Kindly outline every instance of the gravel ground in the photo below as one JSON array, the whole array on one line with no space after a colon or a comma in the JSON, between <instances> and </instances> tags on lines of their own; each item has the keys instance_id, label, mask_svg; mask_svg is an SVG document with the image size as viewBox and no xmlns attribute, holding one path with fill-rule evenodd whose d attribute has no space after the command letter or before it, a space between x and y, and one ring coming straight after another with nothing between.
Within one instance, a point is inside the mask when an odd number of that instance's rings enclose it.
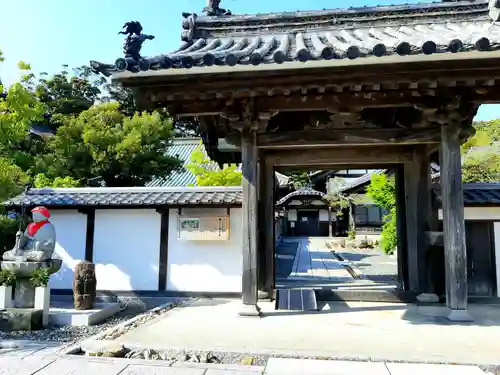
<instances>
[{"instance_id":1,"label":"gravel ground","mask_svg":"<svg viewBox=\"0 0 500 375\"><path fill-rule=\"evenodd\" d=\"M165 300L151 298L142 300L134 299L120 299L119 302L122 307L122 311L115 315L110 317L100 324L91 326L74 327L72 326L54 326L38 331L26 331L0 332L0 340L20 340L47 341L65 343L71 344L90 337L113 327L118 324L130 319L134 317L166 302Z\"/></svg>"}]
</instances>

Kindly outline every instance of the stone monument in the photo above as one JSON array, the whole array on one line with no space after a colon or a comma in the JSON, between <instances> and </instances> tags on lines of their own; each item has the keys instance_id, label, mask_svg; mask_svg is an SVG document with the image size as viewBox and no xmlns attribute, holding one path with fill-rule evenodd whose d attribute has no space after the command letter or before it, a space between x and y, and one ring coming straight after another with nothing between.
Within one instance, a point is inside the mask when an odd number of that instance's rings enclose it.
<instances>
[{"instance_id":1,"label":"stone monument","mask_svg":"<svg viewBox=\"0 0 500 375\"><path fill-rule=\"evenodd\" d=\"M74 302L75 309L80 310L89 310L93 308L96 297L96 284L95 265L92 263L87 261L79 262L75 268L73 286Z\"/></svg>"},{"instance_id":2,"label":"stone monument","mask_svg":"<svg viewBox=\"0 0 500 375\"><path fill-rule=\"evenodd\" d=\"M14 307L19 308L34 308L35 289L30 280L33 271L39 268L48 268L51 275L61 269L62 259L52 259L55 248L56 240L56 234L54 226L50 221L50 213L48 209L44 207L36 207L32 211L33 222L29 224L24 232L18 231L16 234L16 242L13 249L4 253L2 262L0 262L0 268L12 270L16 276L16 284L14 290Z\"/></svg>"}]
</instances>

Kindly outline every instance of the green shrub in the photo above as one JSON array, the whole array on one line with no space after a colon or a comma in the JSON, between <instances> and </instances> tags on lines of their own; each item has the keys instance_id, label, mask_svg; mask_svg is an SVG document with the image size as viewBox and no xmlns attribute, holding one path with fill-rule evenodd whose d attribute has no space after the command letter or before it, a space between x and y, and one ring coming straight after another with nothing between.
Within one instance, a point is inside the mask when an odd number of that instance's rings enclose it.
<instances>
[{"instance_id":1,"label":"green shrub","mask_svg":"<svg viewBox=\"0 0 500 375\"><path fill-rule=\"evenodd\" d=\"M16 283L16 278L15 274L12 270L6 269L0 269L0 285L7 286L12 286Z\"/></svg>"},{"instance_id":2,"label":"green shrub","mask_svg":"<svg viewBox=\"0 0 500 375\"><path fill-rule=\"evenodd\" d=\"M19 224L19 219L9 219L5 214L0 214L0 255L4 252L13 248L15 244L15 233L17 232Z\"/></svg>"},{"instance_id":3,"label":"green shrub","mask_svg":"<svg viewBox=\"0 0 500 375\"><path fill-rule=\"evenodd\" d=\"M397 246L397 235L396 214L396 210L394 207L389 214L384 217L385 222L382 228L381 239L380 244L382 249L385 253L389 255L393 254Z\"/></svg>"},{"instance_id":4,"label":"green shrub","mask_svg":"<svg viewBox=\"0 0 500 375\"><path fill-rule=\"evenodd\" d=\"M33 286L36 287L46 287L48 284L50 276L48 268L39 268L35 270L34 270L31 276L30 280Z\"/></svg>"}]
</instances>

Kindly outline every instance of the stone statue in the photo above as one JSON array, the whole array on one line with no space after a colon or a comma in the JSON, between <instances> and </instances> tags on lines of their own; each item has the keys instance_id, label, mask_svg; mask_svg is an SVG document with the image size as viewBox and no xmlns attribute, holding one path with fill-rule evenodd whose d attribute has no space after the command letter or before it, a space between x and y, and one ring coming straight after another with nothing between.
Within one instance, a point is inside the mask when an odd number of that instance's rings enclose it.
<instances>
[{"instance_id":1,"label":"stone statue","mask_svg":"<svg viewBox=\"0 0 500 375\"><path fill-rule=\"evenodd\" d=\"M207 5L203 10L204 13L208 16L216 16L214 17L223 16L227 16L231 15L231 11L230 10L226 10L220 7L221 0L208 0L208 4Z\"/></svg>"},{"instance_id":2,"label":"stone statue","mask_svg":"<svg viewBox=\"0 0 500 375\"><path fill-rule=\"evenodd\" d=\"M143 43L147 40L151 40L155 38L153 35L142 34L143 29L141 24L137 21L132 21L124 24L123 30L118 33L121 34L127 35L127 36L124 42L123 51L125 59L132 59L136 61L142 60L140 53Z\"/></svg>"},{"instance_id":3,"label":"stone statue","mask_svg":"<svg viewBox=\"0 0 500 375\"><path fill-rule=\"evenodd\" d=\"M33 222L28 225L24 233L19 230L16 234L16 243L13 249L4 253L3 258L4 261L37 262L43 262L51 260L53 254L55 249L56 239L56 235L54 225L49 221L50 213L48 209L44 207L35 207L32 211Z\"/></svg>"},{"instance_id":4,"label":"stone statue","mask_svg":"<svg viewBox=\"0 0 500 375\"><path fill-rule=\"evenodd\" d=\"M73 283L74 305L76 310L88 310L93 308L96 297L96 284L97 282L95 272L95 265L92 263L87 261L83 261L78 263L75 269Z\"/></svg>"}]
</instances>

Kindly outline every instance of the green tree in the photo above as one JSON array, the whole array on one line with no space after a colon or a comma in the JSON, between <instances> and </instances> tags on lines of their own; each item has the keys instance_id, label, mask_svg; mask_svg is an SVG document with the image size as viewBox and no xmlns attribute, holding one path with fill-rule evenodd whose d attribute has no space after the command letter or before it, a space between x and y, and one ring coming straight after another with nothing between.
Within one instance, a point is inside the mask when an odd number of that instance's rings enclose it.
<instances>
[{"instance_id":1,"label":"green tree","mask_svg":"<svg viewBox=\"0 0 500 375\"><path fill-rule=\"evenodd\" d=\"M351 239L354 239L356 235L356 226L354 214L354 205L357 203L361 203L360 200L361 198L356 194L347 194L342 191L342 187L345 186L345 182L343 178L336 177L332 178L328 181L328 191L326 197L331 207L335 208L337 211L336 213L338 216L343 215L343 209L348 208L348 227L348 234Z\"/></svg>"},{"instance_id":2,"label":"green tree","mask_svg":"<svg viewBox=\"0 0 500 375\"><path fill-rule=\"evenodd\" d=\"M198 186L241 186L242 180L242 173L238 170L236 165L225 165L223 169L221 169L212 161L206 156L201 147L199 147L193 151L190 157L189 162L186 167L196 178Z\"/></svg>"},{"instance_id":3,"label":"green tree","mask_svg":"<svg viewBox=\"0 0 500 375\"><path fill-rule=\"evenodd\" d=\"M49 178L45 175L41 173L36 175L33 182L35 188L43 188L47 187L58 188L72 188L80 186L80 181L76 180L69 176L65 177L57 177L53 179Z\"/></svg>"},{"instance_id":4,"label":"green tree","mask_svg":"<svg viewBox=\"0 0 500 375\"><path fill-rule=\"evenodd\" d=\"M500 182L500 156L498 147L494 147L483 151L470 152L463 158L462 167L462 176L463 182L471 183L472 182Z\"/></svg>"},{"instance_id":5,"label":"green tree","mask_svg":"<svg viewBox=\"0 0 500 375\"><path fill-rule=\"evenodd\" d=\"M299 170L295 170L288 173L290 183L292 184L295 189L299 189L309 185L310 183L310 179L309 175L307 171Z\"/></svg>"},{"instance_id":6,"label":"green tree","mask_svg":"<svg viewBox=\"0 0 500 375\"><path fill-rule=\"evenodd\" d=\"M40 119L44 111L43 107L32 93L24 85L31 77L29 65L21 62L17 65L25 73L21 81L10 86L6 91L0 82L0 202L5 200L21 192L23 188L29 181L29 177L26 171L31 165L29 161L32 159L27 146L30 125ZM12 245L17 225L17 221L4 215L3 208L0 208L0 252ZM0 50L0 63L5 60Z\"/></svg>"},{"instance_id":7,"label":"green tree","mask_svg":"<svg viewBox=\"0 0 500 375\"><path fill-rule=\"evenodd\" d=\"M47 152L38 168L51 180L57 177L69 176L84 183L91 178L101 177L106 186L142 186L156 176L167 176L171 171L179 169L182 162L177 158L166 155L165 151L173 135L172 122L164 118L156 112L136 114L132 117L128 117L119 111L119 103L113 102L96 105L76 116L67 116L55 135L49 142Z\"/></svg>"},{"instance_id":8,"label":"green tree","mask_svg":"<svg viewBox=\"0 0 500 375\"><path fill-rule=\"evenodd\" d=\"M57 115L76 115L88 109L97 102L102 93L102 88L106 81L103 77L99 77L94 74L89 67L83 66L72 69L71 73L67 65L63 65L61 71L49 77L46 73L41 73L36 81L30 80L29 88L33 91L40 102L46 105L48 112L57 118Z\"/></svg>"},{"instance_id":9,"label":"green tree","mask_svg":"<svg viewBox=\"0 0 500 375\"><path fill-rule=\"evenodd\" d=\"M380 207L386 210L388 213L384 218L385 223L382 228L381 239L381 246L384 252L388 254L393 254L397 246L396 208L396 191L394 178L389 178L384 174L374 174L371 178L371 182L367 189L367 195Z\"/></svg>"}]
</instances>

